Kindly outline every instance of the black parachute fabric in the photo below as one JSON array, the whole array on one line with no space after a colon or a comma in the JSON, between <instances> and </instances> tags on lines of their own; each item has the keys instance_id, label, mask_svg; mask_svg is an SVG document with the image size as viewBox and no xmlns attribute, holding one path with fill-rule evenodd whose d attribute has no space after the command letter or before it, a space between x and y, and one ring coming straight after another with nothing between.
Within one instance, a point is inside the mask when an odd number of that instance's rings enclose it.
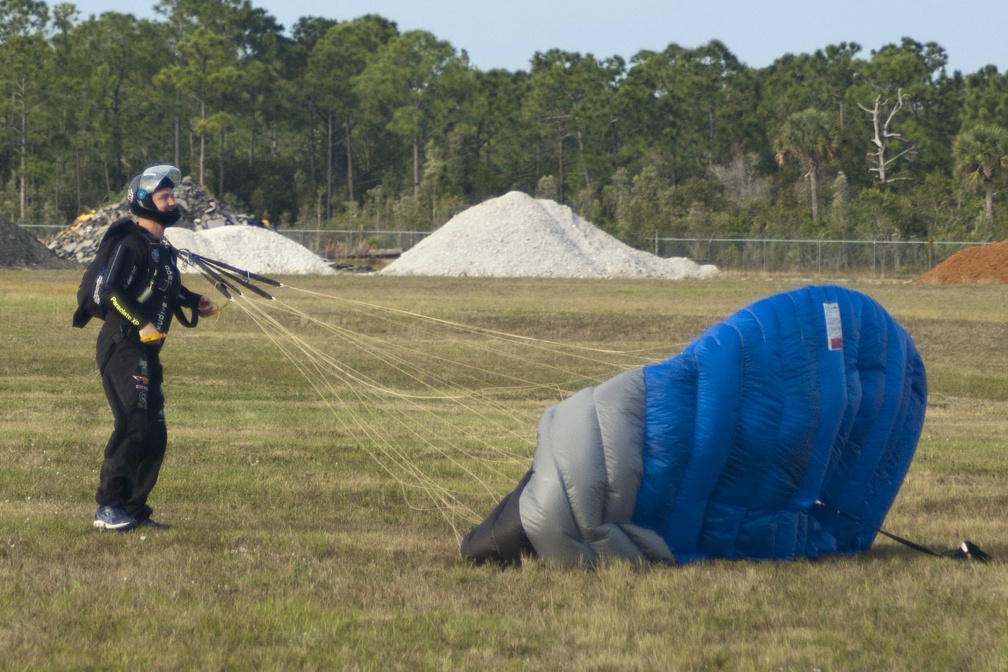
<instances>
[{"instance_id":1,"label":"black parachute fabric","mask_svg":"<svg viewBox=\"0 0 1008 672\"><path fill-rule=\"evenodd\" d=\"M927 396L925 368L909 334L875 301L861 293L834 286L809 287L763 299L710 328L679 354L664 362L627 371L595 387L585 389L547 410L541 418L532 469L488 518L464 537L461 554L478 562L517 562L522 555L541 555L565 565L592 565L611 557L638 562L682 563L710 558L790 559L865 552L870 547L906 475L922 429Z\"/></svg>"}]
</instances>

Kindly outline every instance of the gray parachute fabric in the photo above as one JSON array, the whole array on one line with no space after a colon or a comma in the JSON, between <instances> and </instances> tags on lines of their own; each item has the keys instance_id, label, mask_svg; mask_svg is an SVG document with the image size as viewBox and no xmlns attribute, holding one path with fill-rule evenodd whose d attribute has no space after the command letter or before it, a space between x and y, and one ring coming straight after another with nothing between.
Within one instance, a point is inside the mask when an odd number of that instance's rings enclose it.
<instances>
[{"instance_id":1,"label":"gray parachute fabric","mask_svg":"<svg viewBox=\"0 0 1008 672\"><path fill-rule=\"evenodd\" d=\"M641 368L623 373L593 388L584 389L565 401L548 409L539 422L538 447L534 458L531 477L520 498L520 511L523 528L539 554L553 558L566 565L594 565L603 557L609 556L641 561L673 561L672 553L658 534L630 523L642 474L641 445L644 428L644 384Z\"/></svg>"},{"instance_id":2,"label":"gray parachute fabric","mask_svg":"<svg viewBox=\"0 0 1008 672\"><path fill-rule=\"evenodd\" d=\"M656 533L629 522L635 506L635 497L642 474L641 448L644 428L644 383L641 368L625 372L597 386L584 389L545 411L538 425L538 447L531 468L518 485L481 524L472 530L462 542L462 555L478 562L519 563L522 555L544 555L567 565L596 565L602 558L618 556L642 562L673 562L673 558L662 538Z\"/></svg>"},{"instance_id":3,"label":"gray parachute fabric","mask_svg":"<svg viewBox=\"0 0 1008 672\"><path fill-rule=\"evenodd\" d=\"M516 487L481 524L472 530L462 542L462 556L478 561L517 564L523 555L550 557L565 565L596 566L604 557L622 557L638 562L674 562L673 556L659 534L630 522L642 473L641 449L644 429L644 383L642 369L631 369L597 386L586 388L545 411L538 424L538 445L531 469Z\"/></svg>"}]
</instances>

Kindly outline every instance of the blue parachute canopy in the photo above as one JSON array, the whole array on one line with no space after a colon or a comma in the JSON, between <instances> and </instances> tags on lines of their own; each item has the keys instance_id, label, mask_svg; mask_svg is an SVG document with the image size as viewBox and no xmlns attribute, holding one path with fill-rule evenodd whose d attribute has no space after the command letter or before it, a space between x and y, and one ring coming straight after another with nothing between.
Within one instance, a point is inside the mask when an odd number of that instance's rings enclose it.
<instances>
[{"instance_id":1,"label":"blue parachute canopy","mask_svg":"<svg viewBox=\"0 0 1008 672\"><path fill-rule=\"evenodd\" d=\"M607 558L625 558L635 562L686 562L710 558L791 559L863 552L869 548L908 470L924 421L927 394L925 368L910 336L877 302L859 292L829 286L809 287L761 300L709 329L680 354L664 362L627 371L595 387L585 389L547 410L541 419L532 467L515 490L463 540L462 555L481 561L517 562L522 555L542 555L564 564L595 564Z\"/></svg>"}]
</instances>

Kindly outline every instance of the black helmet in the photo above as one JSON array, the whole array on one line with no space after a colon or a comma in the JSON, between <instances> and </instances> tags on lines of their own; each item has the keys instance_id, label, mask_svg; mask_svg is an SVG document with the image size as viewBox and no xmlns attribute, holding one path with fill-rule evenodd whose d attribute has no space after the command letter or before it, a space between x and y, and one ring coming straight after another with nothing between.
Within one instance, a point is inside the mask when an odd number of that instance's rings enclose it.
<instances>
[{"instance_id":1,"label":"black helmet","mask_svg":"<svg viewBox=\"0 0 1008 672\"><path fill-rule=\"evenodd\" d=\"M131 181L127 191L126 199L131 212L136 215L153 220L167 227L177 223L182 214L177 205L173 210L161 212L153 202L152 196L157 190L165 188L173 188L181 182L181 172L177 167L165 164L149 167Z\"/></svg>"}]
</instances>

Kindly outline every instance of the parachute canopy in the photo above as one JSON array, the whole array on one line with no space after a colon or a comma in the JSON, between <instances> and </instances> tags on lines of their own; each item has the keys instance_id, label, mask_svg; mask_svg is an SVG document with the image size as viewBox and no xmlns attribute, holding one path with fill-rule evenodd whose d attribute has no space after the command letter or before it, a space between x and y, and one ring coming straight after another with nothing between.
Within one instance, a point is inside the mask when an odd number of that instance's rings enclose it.
<instances>
[{"instance_id":1,"label":"parachute canopy","mask_svg":"<svg viewBox=\"0 0 1008 672\"><path fill-rule=\"evenodd\" d=\"M592 565L611 557L638 562L680 563L712 558L791 559L863 552L870 547L908 470L924 421L927 394L925 368L909 334L876 302L861 293L834 286L810 287L760 300L709 329L676 356L664 362L627 371L595 387L584 389L546 411L539 422L537 447L530 471L495 510L463 539L462 554L477 561L518 562L523 555L541 555L567 565Z\"/></svg>"}]
</instances>

